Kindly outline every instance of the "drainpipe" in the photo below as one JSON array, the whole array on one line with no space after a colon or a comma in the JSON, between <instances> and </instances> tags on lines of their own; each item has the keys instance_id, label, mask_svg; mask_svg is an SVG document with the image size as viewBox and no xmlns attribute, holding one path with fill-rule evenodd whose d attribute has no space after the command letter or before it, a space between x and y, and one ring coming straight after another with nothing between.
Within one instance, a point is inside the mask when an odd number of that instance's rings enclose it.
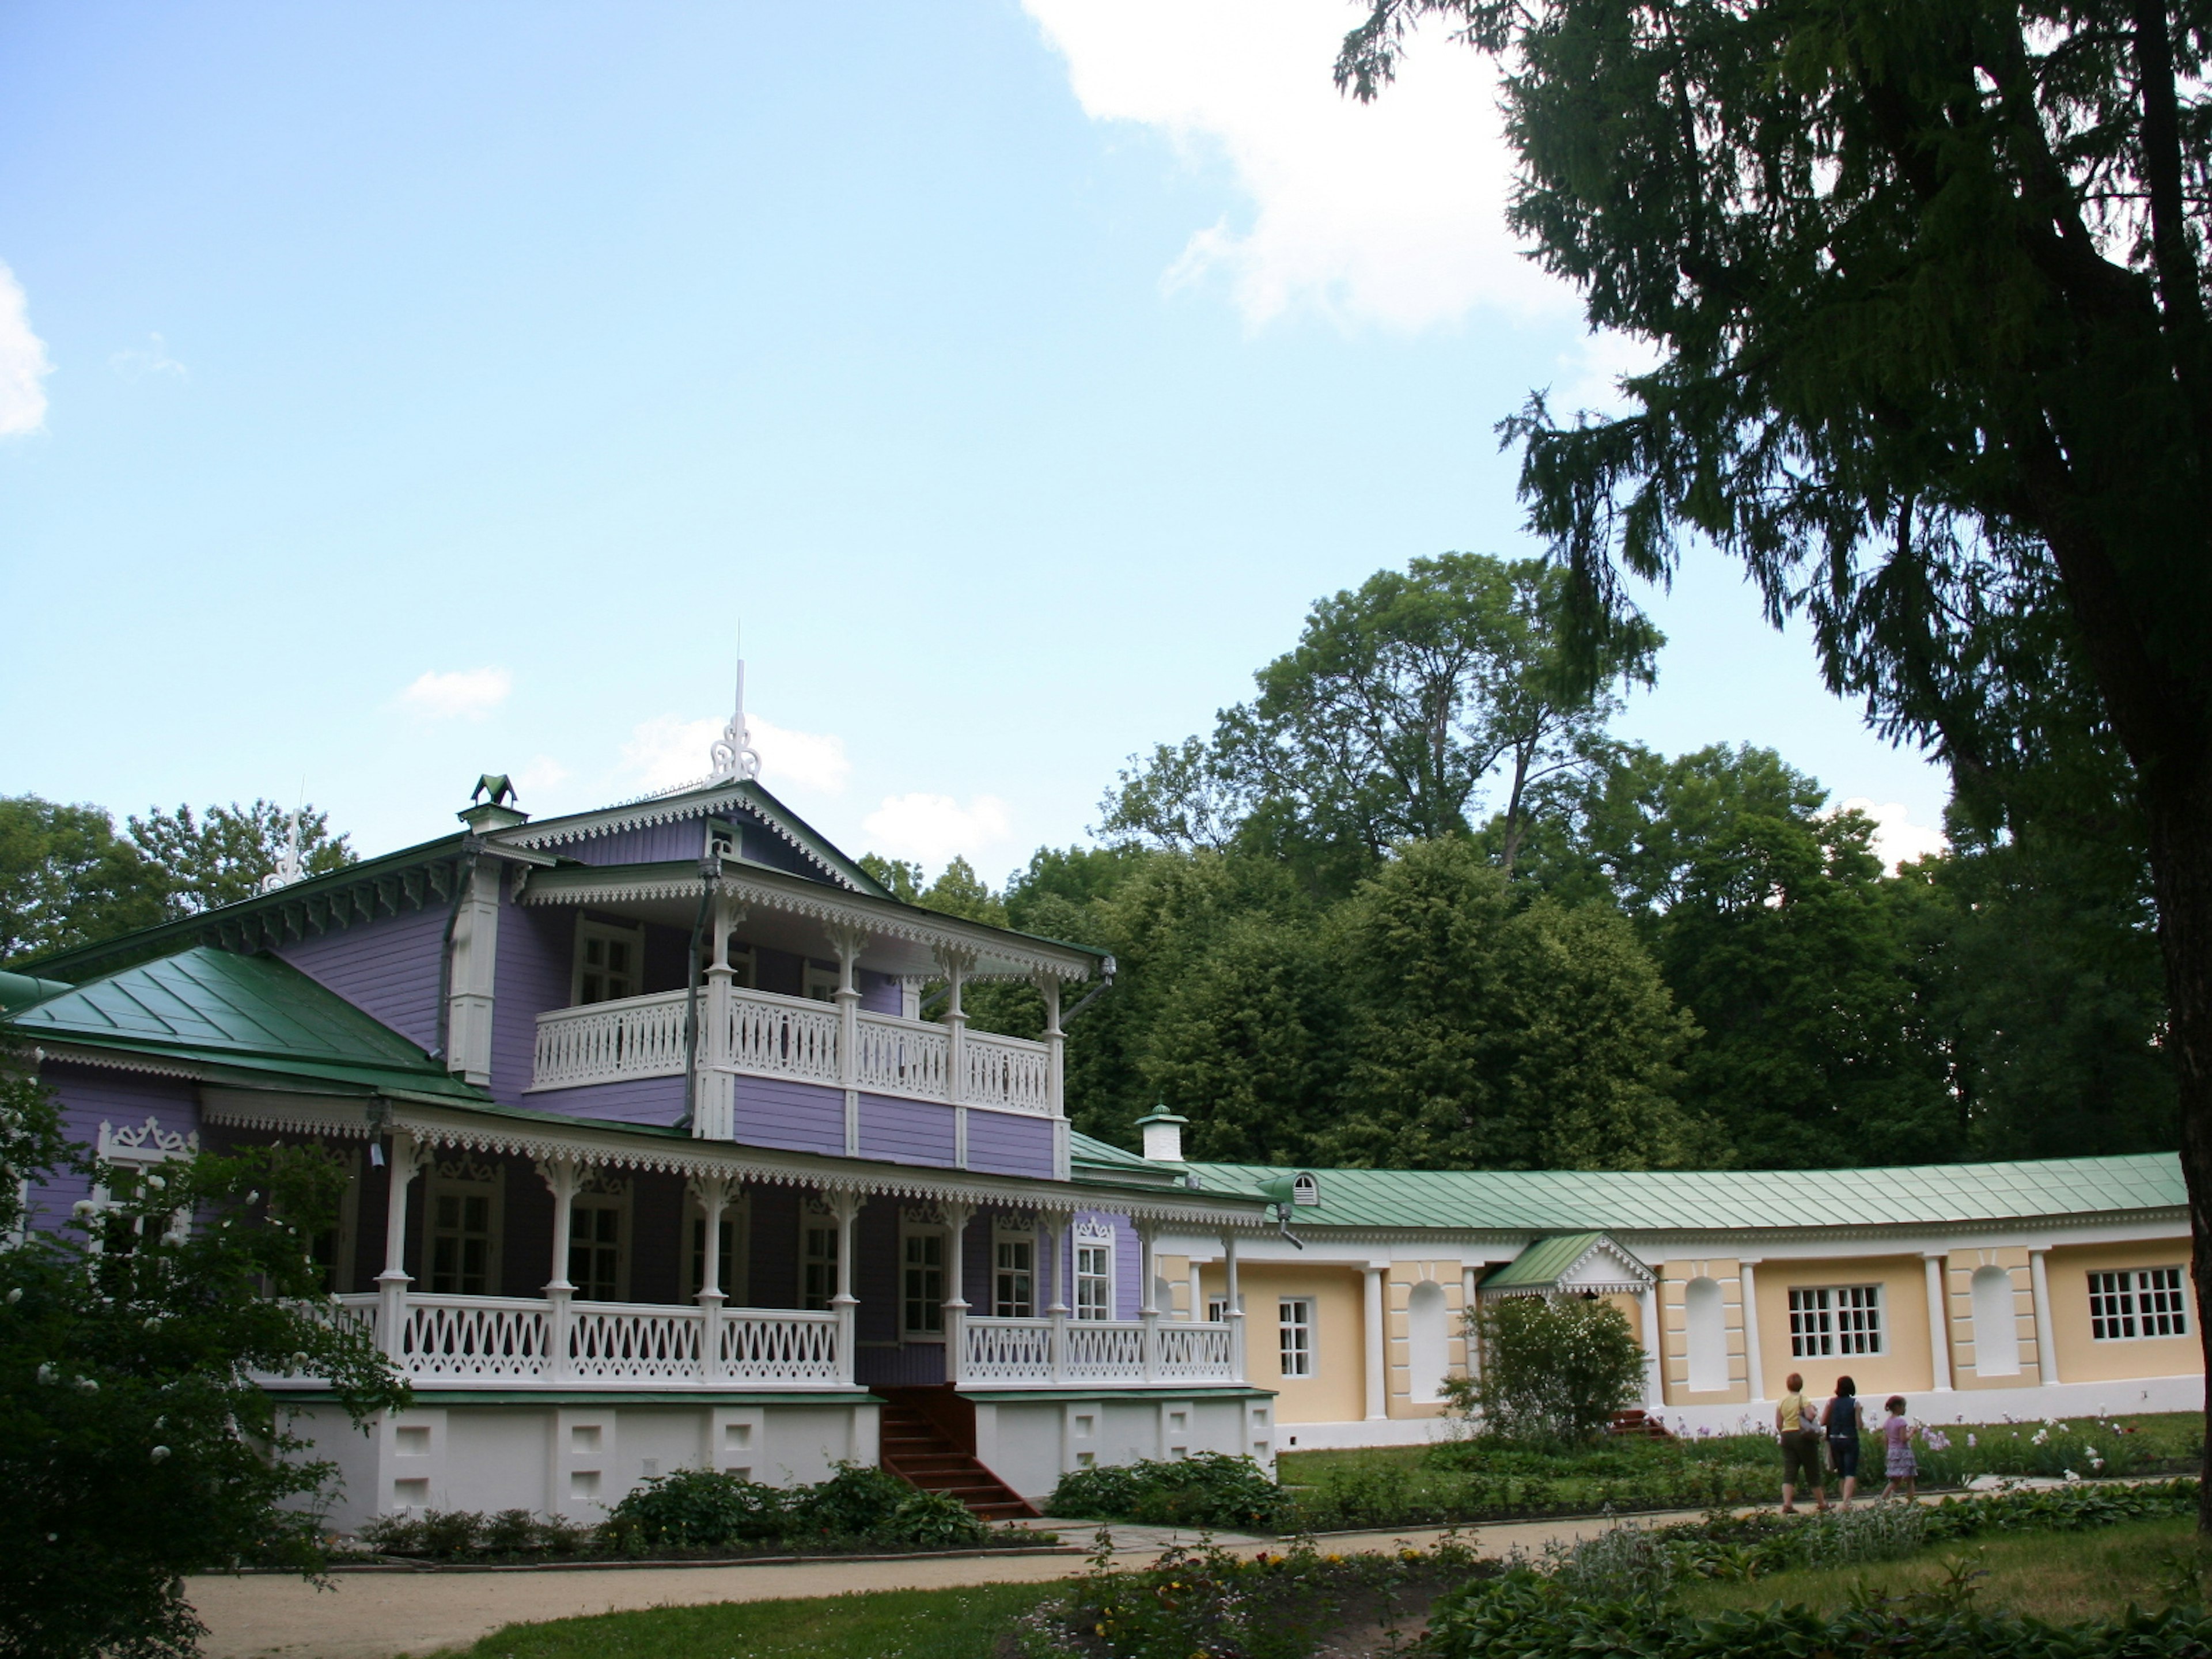
<instances>
[{"instance_id":1,"label":"drainpipe","mask_svg":"<svg viewBox=\"0 0 2212 1659\"><path fill-rule=\"evenodd\" d=\"M700 953L706 927L720 876L720 860L712 858L701 860L702 897L690 941L688 963L684 1113L678 1127L690 1128L694 1121L696 1106Z\"/></svg>"},{"instance_id":2,"label":"drainpipe","mask_svg":"<svg viewBox=\"0 0 2212 1659\"><path fill-rule=\"evenodd\" d=\"M448 1058L452 972L451 954L459 913L472 884L474 869L484 843L481 837L472 833L464 836L453 896L442 933L436 1019L436 1046L434 1056L444 1063Z\"/></svg>"}]
</instances>

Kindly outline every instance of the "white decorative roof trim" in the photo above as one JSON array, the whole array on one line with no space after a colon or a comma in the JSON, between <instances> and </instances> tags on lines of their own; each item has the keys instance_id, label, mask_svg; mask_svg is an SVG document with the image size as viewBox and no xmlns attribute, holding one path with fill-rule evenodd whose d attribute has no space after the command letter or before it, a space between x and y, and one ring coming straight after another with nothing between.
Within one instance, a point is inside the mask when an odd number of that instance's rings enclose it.
<instances>
[{"instance_id":1,"label":"white decorative roof trim","mask_svg":"<svg viewBox=\"0 0 2212 1659\"><path fill-rule=\"evenodd\" d=\"M708 815L736 806L744 809L749 819L782 839L846 890L860 891L848 877L786 827L759 810L736 784L711 794L685 796L685 793L715 782L709 778L600 811L563 820L554 820L534 830L524 826L500 833L499 841L516 847L548 848Z\"/></svg>"},{"instance_id":2,"label":"white decorative roof trim","mask_svg":"<svg viewBox=\"0 0 2212 1659\"><path fill-rule=\"evenodd\" d=\"M44 1059L146 1074L194 1080L204 1075L204 1068L191 1062L167 1057L137 1055L114 1049L77 1047L64 1043L41 1042L38 1046Z\"/></svg>"},{"instance_id":3,"label":"white decorative roof trim","mask_svg":"<svg viewBox=\"0 0 2212 1659\"><path fill-rule=\"evenodd\" d=\"M798 1157L781 1158L767 1151L711 1141L635 1141L580 1121L574 1131L552 1125L434 1115L394 1102L385 1121L391 1130L411 1133L422 1146L540 1159L572 1158L602 1167L672 1174L688 1178L722 1176L747 1183L840 1191L920 1202L1066 1212L1079 1208L1104 1208L1134 1218L1218 1228L1260 1229L1267 1224L1262 1213L1191 1203L1164 1204L1145 1197L1062 1192L1046 1181L1008 1176L999 1182L959 1171L878 1166L866 1171ZM273 1133L366 1136L368 1119L357 1101L315 1103L304 1096L252 1101L226 1091L203 1102L204 1121Z\"/></svg>"},{"instance_id":4,"label":"white decorative roof trim","mask_svg":"<svg viewBox=\"0 0 2212 1659\"><path fill-rule=\"evenodd\" d=\"M904 906L885 914L872 908L859 908L841 896L792 877L795 890L753 878L726 865L720 890L737 902L807 917L829 924L855 927L872 935L901 939L936 949L981 952L1018 964L1014 969L975 972L967 977L975 981L1022 981L1041 972L1064 981L1089 980L1092 969L1088 958L1058 958L987 932L981 938L954 921L942 927L913 919ZM526 905L573 904L592 900L613 902L698 897L705 889L702 879L694 875L653 879L595 878L588 866L534 878L519 902ZM871 902L896 907L896 900Z\"/></svg>"}]
</instances>

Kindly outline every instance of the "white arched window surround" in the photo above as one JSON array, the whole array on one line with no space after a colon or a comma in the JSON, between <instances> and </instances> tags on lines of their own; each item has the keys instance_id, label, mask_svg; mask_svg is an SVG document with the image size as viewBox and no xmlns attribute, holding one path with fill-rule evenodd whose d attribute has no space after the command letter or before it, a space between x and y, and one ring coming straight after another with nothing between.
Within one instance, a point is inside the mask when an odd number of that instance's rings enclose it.
<instances>
[{"instance_id":1,"label":"white arched window surround","mask_svg":"<svg viewBox=\"0 0 2212 1659\"><path fill-rule=\"evenodd\" d=\"M2006 1376L2020 1375L2021 1370L2014 1281L2010 1268L1986 1264L1972 1274L1971 1289L1977 1376Z\"/></svg>"},{"instance_id":2,"label":"white arched window surround","mask_svg":"<svg viewBox=\"0 0 2212 1659\"><path fill-rule=\"evenodd\" d=\"M1707 1275L1689 1279L1685 1289L1685 1320L1688 1390L1694 1393L1723 1391L1729 1384L1724 1299L1720 1283Z\"/></svg>"},{"instance_id":3,"label":"white arched window surround","mask_svg":"<svg viewBox=\"0 0 2212 1659\"><path fill-rule=\"evenodd\" d=\"M1423 1280L1412 1285L1407 1302L1408 1372L1410 1398L1416 1401L1433 1401L1442 1397L1441 1386L1449 1371L1449 1317L1443 1285L1433 1280Z\"/></svg>"}]
</instances>

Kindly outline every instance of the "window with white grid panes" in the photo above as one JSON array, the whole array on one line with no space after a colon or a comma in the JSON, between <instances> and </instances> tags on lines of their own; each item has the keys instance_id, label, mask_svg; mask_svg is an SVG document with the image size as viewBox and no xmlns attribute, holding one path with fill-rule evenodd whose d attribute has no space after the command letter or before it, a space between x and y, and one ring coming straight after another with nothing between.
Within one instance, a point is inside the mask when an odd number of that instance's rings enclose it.
<instances>
[{"instance_id":1,"label":"window with white grid panes","mask_svg":"<svg viewBox=\"0 0 2212 1659\"><path fill-rule=\"evenodd\" d=\"M1109 1242L1086 1242L1079 1240L1074 1249L1075 1314L1079 1319L1101 1321L1113 1317L1113 1249Z\"/></svg>"},{"instance_id":2,"label":"window with white grid panes","mask_svg":"<svg viewBox=\"0 0 2212 1659\"><path fill-rule=\"evenodd\" d=\"M1280 1371L1285 1378L1302 1378L1314 1376L1315 1353L1315 1304L1308 1297L1283 1297L1279 1305Z\"/></svg>"},{"instance_id":3,"label":"window with white grid panes","mask_svg":"<svg viewBox=\"0 0 2212 1659\"><path fill-rule=\"evenodd\" d=\"M485 1295L497 1292L500 1182L496 1168L487 1170L441 1171L431 1177L426 1206L425 1232L428 1288L432 1294Z\"/></svg>"},{"instance_id":4,"label":"window with white grid panes","mask_svg":"<svg viewBox=\"0 0 2212 1659\"><path fill-rule=\"evenodd\" d=\"M839 1228L834 1217L803 1215L800 1256L800 1309L810 1311L828 1311L836 1291Z\"/></svg>"},{"instance_id":5,"label":"window with white grid panes","mask_svg":"<svg viewBox=\"0 0 2212 1659\"><path fill-rule=\"evenodd\" d=\"M935 1337L943 1335L945 1293L945 1235L941 1228L905 1231L902 1242L902 1312L903 1334L909 1337Z\"/></svg>"},{"instance_id":6,"label":"window with white grid panes","mask_svg":"<svg viewBox=\"0 0 2212 1659\"><path fill-rule=\"evenodd\" d=\"M1033 1236L1024 1232L994 1230L993 1314L999 1317L1027 1318L1035 1316L1035 1243Z\"/></svg>"},{"instance_id":7,"label":"window with white grid panes","mask_svg":"<svg viewBox=\"0 0 2212 1659\"><path fill-rule=\"evenodd\" d=\"M2093 1340L2118 1340L2188 1335L2184 1273L2177 1267L2088 1273Z\"/></svg>"},{"instance_id":8,"label":"window with white grid panes","mask_svg":"<svg viewBox=\"0 0 2212 1659\"><path fill-rule=\"evenodd\" d=\"M629 928L580 917L578 922L572 988L572 1006L583 1006L639 995L642 990L643 928Z\"/></svg>"},{"instance_id":9,"label":"window with white grid panes","mask_svg":"<svg viewBox=\"0 0 2212 1659\"><path fill-rule=\"evenodd\" d=\"M1792 1358L1809 1358L1881 1354L1884 1350L1879 1285L1792 1288L1788 1291Z\"/></svg>"},{"instance_id":10,"label":"window with white grid panes","mask_svg":"<svg viewBox=\"0 0 2212 1659\"><path fill-rule=\"evenodd\" d=\"M578 1196L571 1205L568 1276L576 1299L586 1301L617 1301L625 1299L623 1251L627 1204L621 1197L602 1194Z\"/></svg>"}]
</instances>

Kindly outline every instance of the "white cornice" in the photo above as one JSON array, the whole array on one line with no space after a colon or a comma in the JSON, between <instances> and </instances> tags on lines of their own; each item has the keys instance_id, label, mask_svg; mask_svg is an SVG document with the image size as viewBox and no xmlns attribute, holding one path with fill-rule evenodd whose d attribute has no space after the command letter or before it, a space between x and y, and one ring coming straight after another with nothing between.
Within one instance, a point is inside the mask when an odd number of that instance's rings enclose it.
<instances>
[{"instance_id":1,"label":"white cornice","mask_svg":"<svg viewBox=\"0 0 2212 1659\"><path fill-rule=\"evenodd\" d=\"M189 1061L165 1056L143 1056L118 1049L79 1047L64 1042L41 1042L39 1048L44 1059L145 1074L196 1080L205 1075L204 1067Z\"/></svg>"},{"instance_id":2,"label":"white cornice","mask_svg":"<svg viewBox=\"0 0 2212 1659\"><path fill-rule=\"evenodd\" d=\"M498 833L496 842L520 848L552 848L599 836L708 816L733 807L742 810L748 822L758 824L787 843L844 890L859 891L846 875L783 824L760 810L737 783L708 793L688 794L684 792L702 787L696 784L592 813L552 821L535 828L522 826Z\"/></svg>"}]
</instances>

